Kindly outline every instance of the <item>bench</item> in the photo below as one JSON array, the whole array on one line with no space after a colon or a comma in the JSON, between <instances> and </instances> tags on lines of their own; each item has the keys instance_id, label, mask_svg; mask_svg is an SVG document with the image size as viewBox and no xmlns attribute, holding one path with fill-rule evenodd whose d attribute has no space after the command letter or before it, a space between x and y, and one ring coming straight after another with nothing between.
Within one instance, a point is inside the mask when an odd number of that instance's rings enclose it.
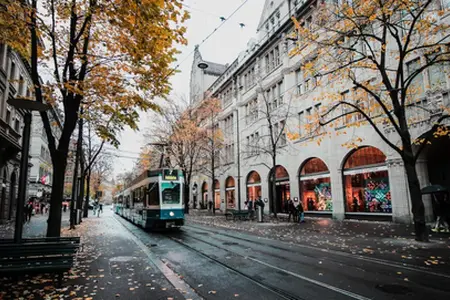
<instances>
[{"instance_id":1,"label":"bench","mask_svg":"<svg viewBox=\"0 0 450 300\"><path fill-rule=\"evenodd\" d=\"M250 220L250 214L248 211L244 210L239 211L235 210L231 210L233 211L227 211L226 215L225 213L226 220L232 220L230 219L237 220L235 219L242 220Z\"/></svg>"},{"instance_id":2,"label":"bench","mask_svg":"<svg viewBox=\"0 0 450 300\"><path fill-rule=\"evenodd\" d=\"M21 275L33 273L40 273L55 272L58 276L58 286L61 286L62 274L72 268L75 255L80 246L80 237L71 237L69 238L49 238L25 239L20 243L16 244L11 240L0 240L0 274L10 277L16 278Z\"/></svg>"}]
</instances>

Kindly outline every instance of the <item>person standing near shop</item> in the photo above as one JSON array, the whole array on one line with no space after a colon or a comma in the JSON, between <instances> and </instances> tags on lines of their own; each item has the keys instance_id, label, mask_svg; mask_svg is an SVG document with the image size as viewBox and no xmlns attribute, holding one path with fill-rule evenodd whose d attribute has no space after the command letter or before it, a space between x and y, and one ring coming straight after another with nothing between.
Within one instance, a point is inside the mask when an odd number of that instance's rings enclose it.
<instances>
[{"instance_id":1,"label":"person standing near shop","mask_svg":"<svg viewBox=\"0 0 450 300\"><path fill-rule=\"evenodd\" d=\"M304 217L304 209L302 204L301 202L301 200L297 206L296 205L297 222L302 223L304 223L305 222Z\"/></svg>"}]
</instances>

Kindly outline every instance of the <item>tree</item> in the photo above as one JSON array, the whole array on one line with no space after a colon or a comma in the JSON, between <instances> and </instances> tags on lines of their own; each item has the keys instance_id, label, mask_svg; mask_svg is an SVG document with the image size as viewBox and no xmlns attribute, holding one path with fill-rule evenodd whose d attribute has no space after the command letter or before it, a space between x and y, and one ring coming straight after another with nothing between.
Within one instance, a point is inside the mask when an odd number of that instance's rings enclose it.
<instances>
[{"instance_id":1,"label":"tree","mask_svg":"<svg viewBox=\"0 0 450 300\"><path fill-rule=\"evenodd\" d=\"M212 195L214 195L214 184L221 161L226 162L230 159L227 155L223 156L224 144L224 140L223 133L219 126L219 116L222 110L221 107L221 103L220 99L212 97L206 97L200 104L197 109L200 116L200 128L204 131L202 134L204 138L200 144L201 146L201 154L200 163L202 172L211 178L211 183ZM212 210L215 215L215 204L212 198L213 202ZM224 162L223 164L224 168L221 169L222 173L226 170Z\"/></svg>"},{"instance_id":2,"label":"tree","mask_svg":"<svg viewBox=\"0 0 450 300\"><path fill-rule=\"evenodd\" d=\"M3 2L0 12L0 20L8 26L1 26L8 32L2 32L1 38L17 49L24 50L23 34L16 34L26 32L30 34L31 41L29 54L35 101L61 104L64 109L64 122L60 138L56 141L47 113L41 113L53 165L54 180L52 190L47 236L59 236L61 224L61 199L63 192L63 182L70 139L77 123L80 104L85 103L91 110L99 112L113 121L113 125L107 130L98 127L99 134L115 145L119 144L115 134L126 126L136 129L139 117L138 110L157 110L157 105L152 101L156 97L165 97L170 91L168 78L171 73L170 66L177 52L175 45L186 42L184 38L185 28L179 25L189 16L182 9L181 1L125 0L74 0L66 1L44 0L40 1L32 0L29 7L25 1L8 0ZM54 84L43 85L39 79L44 72L53 75ZM44 42L49 42L43 47Z\"/></svg>"},{"instance_id":3,"label":"tree","mask_svg":"<svg viewBox=\"0 0 450 300\"><path fill-rule=\"evenodd\" d=\"M262 97L258 97L263 101L254 100L246 105L246 117L245 121L250 125L258 123L257 129L261 130L256 131L248 137L244 149L241 153L260 158L263 156L270 157L271 165L263 164L270 169L270 186L272 196L271 200L274 217L277 218L277 204L278 202L276 190L276 178L277 158L279 153L286 150L287 142L287 120L291 115L290 111L292 96L283 93L284 88L281 83L267 90L264 90L260 79L257 78L259 87L258 92ZM261 129L267 127L267 131ZM259 125L264 122L264 126Z\"/></svg>"},{"instance_id":4,"label":"tree","mask_svg":"<svg viewBox=\"0 0 450 300\"><path fill-rule=\"evenodd\" d=\"M105 140L103 139L97 140L99 139L95 139L96 136L93 131L92 124L94 120L90 118L88 112L83 116L87 121L87 135L83 138L88 141L86 144L87 148L83 155L87 158L84 164L84 169L82 175L81 173L82 182L86 181L86 191L85 200L83 208L83 217L88 217L88 211L91 187L91 181L92 171L98 161L105 160L104 155L104 148ZM98 121L96 124L99 125Z\"/></svg>"},{"instance_id":5,"label":"tree","mask_svg":"<svg viewBox=\"0 0 450 300\"><path fill-rule=\"evenodd\" d=\"M111 160L106 156L99 156L99 157L95 164L93 165L92 170L90 185L90 195L94 197L97 197L97 192L100 191L100 188L103 182L109 178L112 174L113 168Z\"/></svg>"},{"instance_id":6,"label":"tree","mask_svg":"<svg viewBox=\"0 0 450 300\"><path fill-rule=\"evenodd\" d=\"M294 20L298 37L298 45L292 54L305 56L304 71L313 73L320 82L318 89L323 88L317 100L325 106L316 123L321 126L335 127L339 121L347 127L366 125L371 126L384 142L400 156L404 163L411 199L416 239L422 241L428 241L424 210L418 177L415 166L418 157L425 146L437 135L448 135L449 131L441 123L449 114L441 114L425 137L413 139L410 124L415 121L410 112L428 109L420 105L419 99L426 89L432 92L440 90L442 82L436 81L424 86L422 77L425 72L432 73L439 72L442 79L445 74L442 67L450 60L449 45L449 25L440 18L448 11L440 6L440 1L426 0L354 0L352 1L330 1L318 4L312 18L303 22ZM349 89L352 93L341 94L338 90L343 87ZM355 145L362 140L359 136L348 144ZM393 132L388 134L386 128ZM415 61L416 57L424 57Z\"/></svg>"},{"instance_id":7,"label":"tree","mask_svg":"<svg viewBox=\"0 0 450 300\"><path fill-rule=\"evenodd\" d=\"M165 148L168 159L172 167L179 168L182 172L185 180L184 191L184 197L185 213L189 213L189 200L191 180L194 173L196 172L202 150L202 146L205 140L205 132L201 126L205 118L196 108L193 103L189 103L183 98L178 101L169 101L161 110L158 122L156 123L151 135L149 134L149 138L153 138L159 143L168 145Z\"/></svg>"}]
</instances>

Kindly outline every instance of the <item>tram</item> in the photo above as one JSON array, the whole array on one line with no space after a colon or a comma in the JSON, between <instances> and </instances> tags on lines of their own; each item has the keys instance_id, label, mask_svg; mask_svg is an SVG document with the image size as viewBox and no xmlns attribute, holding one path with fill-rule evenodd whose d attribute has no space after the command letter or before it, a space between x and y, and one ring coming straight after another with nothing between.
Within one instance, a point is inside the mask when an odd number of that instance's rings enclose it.
<instances>
[{"instance_id":1,"label":"tram","mask_svg":"<svg viewBox=\"0 0 450 300\"><path fill-rule=\"evenodd\" d=\"M170 169L158 169L146 171L136 178L120 192L114 196L114 212L133 223L146 229L178 228L184 225L183 192L183 188L184 180L181 171Z\"/></svg>"}]
</instances>

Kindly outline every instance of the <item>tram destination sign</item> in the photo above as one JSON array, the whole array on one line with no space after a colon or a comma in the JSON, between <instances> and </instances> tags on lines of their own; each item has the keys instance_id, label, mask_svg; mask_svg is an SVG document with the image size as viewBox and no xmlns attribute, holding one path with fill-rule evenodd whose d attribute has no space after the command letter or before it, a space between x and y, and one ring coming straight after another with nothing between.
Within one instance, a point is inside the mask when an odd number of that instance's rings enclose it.
<instances>
[{"instance_id":1,"label":"tram destination sign","mask_svg":"<svg viewBox=\"0 0 450 300\"><path fill-rule=\"evenodd\" d=\"M163 180L171 181L175 181L178 180L178 171L176 170L164 169L163 172Z\"/></svg>"}]
</instances>

